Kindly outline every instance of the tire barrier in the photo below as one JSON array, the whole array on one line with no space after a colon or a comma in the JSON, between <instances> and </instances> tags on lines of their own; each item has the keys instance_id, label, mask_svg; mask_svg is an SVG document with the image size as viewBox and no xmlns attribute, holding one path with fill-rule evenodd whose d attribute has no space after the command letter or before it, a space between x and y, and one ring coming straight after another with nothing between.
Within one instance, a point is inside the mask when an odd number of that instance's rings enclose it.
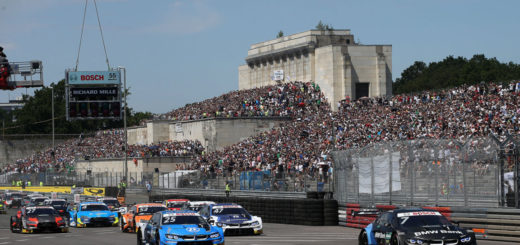
<instances>
[{"instance_id":1,"label":"tire barrier","mask_svg":"<svg viewBox=\"0 0 520 245\"><path fill-rule=\"evenodd\" d=\"M500 241L520 242L520 209L494 208L476 208L454 207L436 207L424 206L423 208L437 211L444 215L450 221L464 228L471 229L475 232L477 239L484 239ZM385 205L365 206L353 203L342 204L338 208L338 225L356 228L363 228L374 221L377 217L378 213L398 208L397 206L391 205Z\"/></svg>"},{"instance_id":2,"label":"tire barrier","mask_svg":"<svg viewBox=\"0 0 520 245\"><path fill-rule=\"evenodd\" d=\"M238 197L234 196L227 198L222 196L190 195L177 194L173 195L151 195L151 201L161 201L165 199L188 199L192 201L213 201L217 203L236 203L242 206L252 214L262 217L263 222L270 223L305 225L313 226L334 225L338 225L338 206L337 201L333 200L311 199L300 199L253 197Z\"/></svg>"}]
</instances>

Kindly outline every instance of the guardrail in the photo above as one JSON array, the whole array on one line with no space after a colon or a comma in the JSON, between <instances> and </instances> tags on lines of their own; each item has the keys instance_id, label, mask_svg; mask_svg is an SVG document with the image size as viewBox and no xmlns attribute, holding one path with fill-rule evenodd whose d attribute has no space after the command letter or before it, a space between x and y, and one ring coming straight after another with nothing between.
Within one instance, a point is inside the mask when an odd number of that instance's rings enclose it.
<instances>
[{"instance_id":1,"label":"guardrail","mask_svg":"<svg viewBox=\"0 0 520 245\"><path fill-rule=\"evenodd\" d=\"M448 207L438 207L424 206L423 208L435 210L441 213L451 221L458 224L462 227L473 230L475 232L477 239L484 239L500 241L520 242L520 209L498 208ZM338 205L338 225L356 228L363 228L374 221L377 215L372 212L368 212L364 215L364 211L372 211L377 210L381 212L398 208L398 206L392 205L385 205L365 206L353 203L348 203Z\"/></svg>"}]
</instances>

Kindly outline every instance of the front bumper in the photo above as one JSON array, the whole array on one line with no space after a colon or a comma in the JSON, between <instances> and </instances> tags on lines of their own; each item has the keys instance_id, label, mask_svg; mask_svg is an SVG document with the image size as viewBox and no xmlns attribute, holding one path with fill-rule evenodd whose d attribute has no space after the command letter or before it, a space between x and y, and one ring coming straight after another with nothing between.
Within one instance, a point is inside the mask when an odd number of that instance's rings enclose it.
<instances>
[{"instance_id":1,"label":"front bumper","mask_svg":"<svg viewBox=\"0 0 520 245\"><path fill-rule=\"evenodd\" d=\"M77 227L95 226L118 226L119 221L118 217L111 218L109 217L90 217L88 218L77 218Z\"/></svg>"},{"instance_id":2,"label":"front bumper","mask_svg":"<svg viewBox=\"0 0 520 245\"><path fill-rule=\"evenodd\" d=\"M263 229L261 225L252 226L251 224L228 224L224 223L223 222L222 227L224 234L229 235L240 235L251 234L258 235L263 233Z\"/></svg>"}]
</instances>

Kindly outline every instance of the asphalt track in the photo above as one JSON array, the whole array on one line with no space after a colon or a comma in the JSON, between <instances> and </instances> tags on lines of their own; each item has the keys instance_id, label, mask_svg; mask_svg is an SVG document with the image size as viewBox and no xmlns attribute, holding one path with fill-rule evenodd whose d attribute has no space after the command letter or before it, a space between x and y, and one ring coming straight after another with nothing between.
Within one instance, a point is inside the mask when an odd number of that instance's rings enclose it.
<instances>
[{"instance_id":1,"label":"asphalt track","mask_svg":"<svg viewBox=\"0 0 520 245\"><path fill-rule=\"evenodd\" d=\"M225 236L226 244L242 244L257 245L269 244L273 245L280 244L288 244L292 245L301 244L343 244L352 245L357 244L358 229L348 228L337 226L312 226L290 225L268 223L264 225L264 234L259 236ZM9 210L7 215L0 214L0 245L7 244L12 244L23 245L27 244L36 245L67 245L71 244L78 245L93 245L109 244L111 245L136 244L136 235L129 233L121 233L118 227L78 228L70 228L69 233L50 233L28 234L15 234L10 232L9 227L9 217L16 212L13 210ZM479 241L478 244L488 245L495 244L500 245L513 244L515 243L509 243L489 241Z\"/></svg>"}]
</instances>

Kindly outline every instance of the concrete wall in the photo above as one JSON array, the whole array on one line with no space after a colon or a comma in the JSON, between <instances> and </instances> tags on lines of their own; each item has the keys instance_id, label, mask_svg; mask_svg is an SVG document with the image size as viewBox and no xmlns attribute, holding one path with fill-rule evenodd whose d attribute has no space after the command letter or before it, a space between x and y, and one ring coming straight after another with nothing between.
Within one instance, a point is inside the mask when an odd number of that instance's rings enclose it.
<instances>
[{"instance_id":1,"label":"concrete wall","mask_svg":"<svg viewBox=\"0 0 520 245\"><path fill-rule=\"evenodd\" d=\"M161 172L169 172L178 170L180 165L191 162L189 157L170 157L168 158L136 158L137 162L137 166L133 163L133 158L128 158L128 172L133 174L137 173L139 175L144 172L147 173L154 172L156 167ZM124 170L124 159L101 159L99 160L92 160L88 161L82 160L76 162L76 172L80 174L85 174L89 169L94 173L122 173Z\"/></svg>"},{"instance_id":2,"label":"concrete wall","mask_svg":"<svg viewBox=\"0 0 520 245\"><path fill-rule=\"evenodd\" d=\"M147 126L142 126L138 127L134 127L128 128L127 132L127 136L128 144L131 145L143 145L147 144L147 139L148 131Z\"/></svg>"},{"instance_id":3,"label":"concrete wall","mask_svg":"<svg viewBox=\"0 0 520 245\"><path fill-rule=\"evenodd\" d=\"M259 118L255 119L237 118L220 118L216 119L208 119L192 121L187 121L170 124L170 139L179 141L182 140L199 140L208 152L222 149L227 146L234 144L249 137L278 126L283 122L288 120L288 118Z\"/></svg>"}]
</instances>

